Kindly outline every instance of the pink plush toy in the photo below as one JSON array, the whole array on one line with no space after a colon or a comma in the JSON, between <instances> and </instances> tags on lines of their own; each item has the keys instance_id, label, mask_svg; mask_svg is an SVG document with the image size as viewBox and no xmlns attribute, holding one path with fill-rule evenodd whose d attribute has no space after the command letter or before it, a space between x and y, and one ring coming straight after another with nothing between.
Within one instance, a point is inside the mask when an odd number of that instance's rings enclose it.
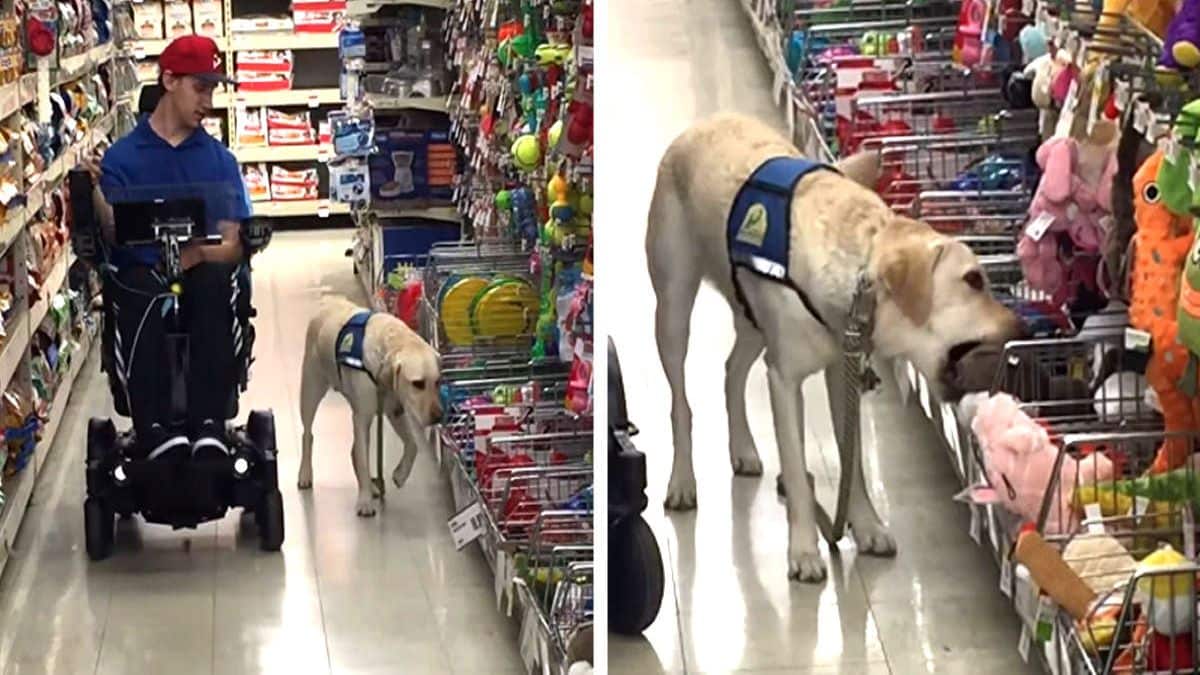
<instances>
[{"instance_id":1,"label":"pink plush toy","mask_svg":"<svg viewBox=\"0 0 1200 675\"><path fill-rule=\"evenodd\" d=\"M1037 521L1059 451L1050 438L1046 429L1019 409L1017 401L1011 395L1000 393L990 397L979 405L972 422L972 429L982 447L986 473L991 488L977 488L971 493L975 503L997 503L1028 521ZM1045 533L1072 533L1079 523L1071 503L1076 484L1093 484L1100 480L1111 479L1114 470L1111 462L1104 454L1094 453L1081 461L1069 456L1063 459L1055 498L1049 511ZM1069 520L1061 522L1064 515Z\"/></svg>"},{"instance_id":2,"label":"pink plush toy","mask_svg":"<svg viewBox=\"0 0 1200 675\"><path fill-rule=\"evenodd\" d=\"M1111 187L1117 168L1116 154L1110 150L1090 144L1082 145L1071 138L1052 138L1039 147L1036 157L1043 175L1028 212L1029 220L1018 243L1017 251L1025 276L1032 287L1052 295L1057 303L1066 300L1066 261L1060 260L1060 234L1068 237L1077 253L1098 254L1105 240L1106 218L1111 215ZM1104 165L1099 167L1086 165L1099 159Z\"/></svg>"}]
</instances>

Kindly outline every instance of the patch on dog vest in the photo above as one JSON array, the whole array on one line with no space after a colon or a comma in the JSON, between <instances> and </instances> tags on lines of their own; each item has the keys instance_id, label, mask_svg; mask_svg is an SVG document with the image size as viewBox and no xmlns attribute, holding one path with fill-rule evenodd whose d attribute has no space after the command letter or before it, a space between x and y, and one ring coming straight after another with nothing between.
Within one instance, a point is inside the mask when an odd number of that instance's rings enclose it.
<instances>
[{"instance_id":1,"label":"patch on dog vest","mask_svg":"<svg viewBox=\"0 0 1200 675\"><path fill-rule=\"evenodd\" d=\"M341 329L338 335L335 353L335 359L338 364L369 373L364 364L363 358L366 324L374 312L370 311L363 311L352 316Z\"/></svg>"},{"instance_id":2,"label":"patch on dog vest","mask_svg":"<svg viewBox=\"0 0 1200 675\"><path fill-rule=\"evenodd\" d=\"M825 323L805 293L794 284L788 275L791 225L790 221L792 200L795 187L803 177L814 171L820 170L837 171L833 167L797 157L776 157L767 160L757 168L739 190L727 220L727 240L731 265L735 269L740 266L773 280L786 284L795 290L807 308L819 322ZM734 273L734 283L738 298L750 320L756 323L740 287Z\"/></svg>"}]
</instances>

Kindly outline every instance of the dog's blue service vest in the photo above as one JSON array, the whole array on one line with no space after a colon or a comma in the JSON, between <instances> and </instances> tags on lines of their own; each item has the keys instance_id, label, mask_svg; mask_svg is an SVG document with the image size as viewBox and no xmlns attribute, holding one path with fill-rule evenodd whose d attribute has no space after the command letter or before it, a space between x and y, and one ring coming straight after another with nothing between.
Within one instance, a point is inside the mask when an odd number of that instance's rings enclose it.
<instances>
[{"instance_id":1,"label":"dog's blue service vest","mask_svg":"<svg viewBox=\"0 0 1200 675\"><path fill-rule=\"evenodd\" d=\"M369 372L365 366L363 358L366 324L374 313L373 311L362 311L352 316L341 329L337 338L335 353L335 359L339 366L345 366L365 373L374 380L373 374Z\"/></svg>"},{"instance_id":2,"label":"dog's blue service vest","mask_svg":"<svg viewBox=\"0 0 1200 675\"><path fill-rule=\"evenodd\" d=\"M837 171L833 167L797 157L776 157L767 160L757 168L739 190L733 204L727 223L727 240L734 286L737 298L749 320L757 327L757 323L737 278L736 268L741 267L764 277L787 285L796 292L807 309L821 324L827 325L808 297L791 279L788 273L790 256L791 205L795 187L803 177L814 171L820 170Z\"/></svg>"}]
</instances>

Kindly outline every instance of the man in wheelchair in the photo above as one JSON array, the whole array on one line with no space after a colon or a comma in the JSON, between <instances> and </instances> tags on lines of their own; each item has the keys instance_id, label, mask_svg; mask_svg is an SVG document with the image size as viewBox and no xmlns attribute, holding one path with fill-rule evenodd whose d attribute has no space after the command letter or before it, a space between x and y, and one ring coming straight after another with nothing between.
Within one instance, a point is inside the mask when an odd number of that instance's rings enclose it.
<instances>
[{"instance_id":1,"label":"man in wheelchair","mask_svg":"<svg viewBox=\"0 0 1200 675\"><path fill-rule=\"evenodd\" d=\"M269 242L268 228L251 220L250 204L235 157L200 125L211 109L213 89L225 78L214 41L189 35L171 42L160 57L161 80L153 108L141 117L135 129L112 146L98 163L94 157L72 175L73 243L79 256L97 266L103 282L102 362L118 414L132 419L132 431L118 434L112 420L92 419L88 431L86 524L88 554L97 561L111 554L115 514L141 513L146 521L184 528L222 517L231 506L254 512L264 550L279 550L283 539L282 500L277 486L273 415L268 411L252 411L244 428L228 424L238 415L238 395L246 388L254 336L251 320L249 259Z\"/></svg>"}]
</instances>

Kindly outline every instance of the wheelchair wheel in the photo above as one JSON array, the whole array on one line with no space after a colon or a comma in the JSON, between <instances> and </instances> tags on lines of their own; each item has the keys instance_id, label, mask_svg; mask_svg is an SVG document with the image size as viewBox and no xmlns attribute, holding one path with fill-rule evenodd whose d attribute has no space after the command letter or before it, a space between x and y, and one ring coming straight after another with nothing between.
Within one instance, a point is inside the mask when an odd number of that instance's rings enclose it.
<instances>
[{"instance_id":1,"label":"wheelchair wheel","mask_svg":"<svg viewBox=\"0 0 1200 675\"><path fill-rule=\"evenodd\" d=\"M282 496L278 489L265 493L259 506L254 512L259 529L260 543L262 550L271 552L280 551L284 538L284 518Z\"/></svg>"},{"instance_id":2,"label":"wheelchair wheel","mask_svg":"<svg viewBox=\"0 0 1200 675\"><path fill-rule=\"evenodd\" d=\"M623 635L637 635L646 629L658 615L661 606L665 582L662 558L655 538L649 526L641 517L637 516L625 520L613 527L610 533L609 560L609 626L611 630Z\"/></svg>"},{"instance_id":3,"label":"wheelchair wheel","mask_svg":"<svg viewBox=\"0 0 1200 675\"><path fill-rule=\"evenodd\" d=\"M85 528L86 548L89 558L94 561L101 561L110 556L113 550L115 521L113 509L101 499L89 497L85 501L84 507L85 515Z\"/></svg>"}]
</instances>

